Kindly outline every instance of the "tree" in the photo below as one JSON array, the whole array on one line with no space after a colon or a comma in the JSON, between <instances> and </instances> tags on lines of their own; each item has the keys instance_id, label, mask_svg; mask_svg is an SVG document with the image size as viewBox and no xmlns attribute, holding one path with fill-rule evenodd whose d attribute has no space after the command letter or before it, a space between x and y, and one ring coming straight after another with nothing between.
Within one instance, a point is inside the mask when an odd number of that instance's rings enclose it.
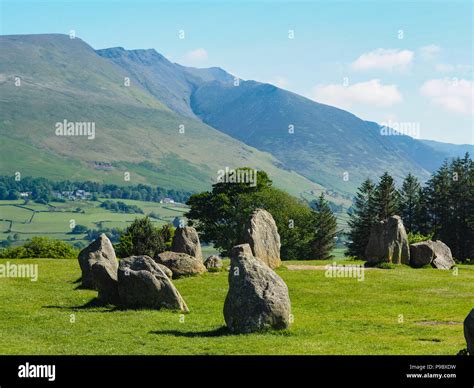
<instances>
[{"instance_id":1,"label":"tree","mask_svg":"<svg viewBox=\"0 0 474 388\"><path fill-rule=\"evenodd\" d=\"M398 206L398 193L396 190L393 178L386 172L381 176L381 177L376 189L374 198L376 209L377 219L380 221L387 219L391 216L396 214Z\"/></svg>"},{"instance_id":2,"label":"tree","mask_svg":"<svg viewBox=\"0 0 474 388\"><path fill-rule=\"evenodd\" d=\"M415 219L414 221L416 232L420 233L423 235L429 235L432 231L432 225L431 218L430 214L428 210L430 206L429 200L428 187L420 187L418 194L418 205L415 210Z\"/></svg>"},{"instance_id":3,"label":"tree","mask_svg":"<svg viewBox=\"0 0 474 388\"><path fill-rule=\"evenodd\" d=\"M407 232L415 232L419 229L416 224L417 216L419 209L420 200L419 196L421 187L416 177L410 173L409 173L404 180L401 189L398 194L399 200L399 207L398 212L402 219Z\"/></svg>"},{"instance_id":4,"label":"tree","mask_svg":"<svg viewBox=\"0 0 474 388\"><path fill-rule=\"evenodd\" d=\"M74 225L76 226L72 229L71 234L82 234L87 232L88 230L88 228L86 226L82 225Z\"/></svg>"},{"instance_id":5,"label":"tree","mask_svg":"<svg viewBox=\"0 0 474 388\"><path fill-rule=\"evenodd\" d=\"M309 247L310 249L309 258L319 260L326 260L334 257L331 253L335 245L335 239L337 235L337 221L328 203L325 199L323 193L317 200L313 202L312 219L313 235Z\"/></svg>"},{"instance_id":6,"label":"tree","mask_svg":"<svg viewBox=\"0 0 474 388\"><path fill-rule=\"evenodd\" d=\"M454 257L461 260L473 257L474 231L473 215L474 211L474 202L473 198L474 190L474 175L473 162L468 153L462 159L458 157L449 163L445 161L439 170L433 174L431 179L427 183L428 209L433 233L435 239L440 239L450 247Z\"/></svg>"},{"instance_id":7,"label":"tree","mask_svg":"<svg viewBox=\"0 0 474 388\"><path fill-rule=\"evenodd\" d=\"M432 176L420 192L420 203L416 218L416 223L420 233L427 235L433 235L433 239L439 239L446 243L450 248L454 257L461 261L474 257L474 174L473 161L467 152L464 157L453 159L449 163L446 159L441 166Z\"/></svg>"},{"instance_id":8,"label":"tree","mask_svg":"<svg viewBox=\"0 0 474 388\"><path fill-rule=\"evenodd\" d=\"M429 214L431 231L439 238L444 237L443 226L448 224L451 210L450 209L450 204L449 191L451 180L448 161L444 161L441 167L435 172L427 183L425 192L427 208L426 210Z\"/></svg>"},{"instance_id":9,"label":"tree","mask_svg":"<svg viewBox=\"0 0 474 388\"><path fill-rule=\"evenodd\" d=\"M191 207L186 216L190 223L194 225L200 234L201 240L207 243L211 243L225 255L229 254L232 247L243 242L247 224L253 211L258 208L262 208L270 212L275 220L281 240L281 256L285 259L303 259L308 251L307 247L310 237L309 221L312 215L309 207L297 199L282 191L272 187L272 182L266 173L258 170L256 184L221 182L214 184L211 191L192 195L187 203Z\"/></svg>"},{"instance_id":10,"label":"tree","mask_svg":"<svg viewBox=\"0 0 474 388\"><path fill-rule=\"evenodd\" d=\"M142 218L136 219L128 226L120 237L117 247L117 254L121 257L125 257L133 255L147 255L153 258L158 254L166 250L166 242L160 228L155 227L148 216Z\"/></svg>"},{"instance_id":11,"label":"tree","mask_svg":"<svg viewBox=\"0 0 474 388\"><path fill-rule=\"evenodd\" d=\"M365 249L369 240L371 227L376 221L376 211L374 199L375 193L375 186L371 180L367 179L359 188L354 201L354 205L351 207L349 215L350 218L348 224L350 229L347 235L349 240L345 254L347 256L352 256L361 259L365 257Z\"/></svg>"}]
</instances>

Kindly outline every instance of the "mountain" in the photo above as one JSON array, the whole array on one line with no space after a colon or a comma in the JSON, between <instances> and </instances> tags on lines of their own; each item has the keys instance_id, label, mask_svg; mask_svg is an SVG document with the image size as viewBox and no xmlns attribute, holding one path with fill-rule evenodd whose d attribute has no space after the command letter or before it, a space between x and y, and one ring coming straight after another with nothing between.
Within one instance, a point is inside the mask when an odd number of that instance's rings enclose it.
<instances>
[{"instance_id":1,"label":"mountain","mask_svg":"<svg viewBox=\"0 0 474 388\"><path fill-rule=\"evenodd\" d=\"M136 81L171 109L190 117L199 118L205 123L257 149L271 153L282 163L278 167L291 171L295 171L313 181L342 193L353 193L362 180L369 176L375 180L385 171L390 171L399 181L410 171L424 181L440 164L447 155L407 136L382 136L379 124L364 121L346 111L318 103L274 86L253 81L240 81L238 86L234 86L234 77L220 68L204 69L188 68L171 62L153 50L128 50L113 48L98 51L99 55L109 59L133 76ZM294 126L294 133L289 133L289 125ZM347 172L349 179L343 179Z\"/></svg>"},{"instance_id":2,"label":"mountain","mask_svg":"<svg viewBox=\"0 0 474 388\"><path fill-rule=\"evenodd\" d=\"M174 111L187 117L197 118L190 105L190 97L195 89L206 82L215 81L226 83L233 81L233 77L220 68L201 69L185 67L171 62L153 49L141 50L126 50L120 47L98 50L97 54L113 62L124 70L132 80L134 82L142 87L155 97L161 102Z\"/></svg>"},{"instance_id":3,"label":"mountain","mask_svg":"<svg viewBox=\"0 0 474 388\"><path fill-rule=\"evenodd\" d=\"M474 145L470 144L462 144L460 145L456 144L446 143L430 140L421 140L421 142L432 148L437 151L442 153L450 157L463 157L467 151L471 156L474 155Z\"/></svg>"},{"instance_id":4,"label":"mountain","mask_svg":"<svg viewBox=\"0 0 474 388\"><path fill-rule=\"evenodd\" d=\"M353 192L363 179L370 177L375 180L385 171L389 171L399 181L410 171L424 181L440 164L446 155L410 137L399 135L386 136L378 124L362 120L349 112L330 106L318 103L298 95L271 85L252 81L241 81L239 86L212 81L201 85L193 93L190 100L193 111L206 123L258 149L269 152L280 160L285 168L296 171L311 180L343 192ZM348 173L348 181L343 179L345 173Z\"/></svg>"},{"instance_id":5,"label":"mountain","mask_svg":"<svg viewBox=\"0 0 474 388\"><path fill-rule=\"evenodd\" d=\"M189 70L183 67L169 67L169 73L156 75L157 84L134 82L134 78L156 76L144 72L131 74L109 59L97 54L94 49L80 39L57 34L0 36L0 87L2 92L0 100L0 161L2 174L12 175L18 171L23 176L42 176L52 179L91 180L122 184L145 183L166 188L190 191L207 190L215 180L219 169L247 166L267 171L277 186L295 195L308 190L315 190L320 192L323 188L298 174L278 167L282 163L270 154L258 150L193 118L193 114L180 103L179 98L197 76L204 81L218 80L221 75L217 69ZM95 136L90 139L86 136L60 136L56 134L57 125L65 120L69 123L84 123L95 126ZM160 55L144 50L143 55L131 56L134 61L145 63L147 55L154 61L166 63ZM169 88L161 90L159 82L166 82ZM128 78L133 78L129 87L124 81Z\"/></svg>"},{"instance_id":6,"label":"mountain","mask_svg":"<svg viewBox=\"0 0 474 388\"><path fill-rule=\"evenodd\" d=\"M387 170L399 181L410 171L424 181L442 162L448 151L402 135L385 136L379 124L362 120L349 112L316 102L269 84L242 80L236 85L232 75L219 68L197 69L174 64L154 50L128 50L118 47L96 51L79 38L71 39L63 34L0 36L1 129L0 163L8 175L20 170L23 175L44 176L54 179L86 179L125 184L124 173L131 172L131 184L144 183L170 188L194 191L207 189L216 178L219 169L247 166L266 170L277 186L295 195L311 199L324 190L333 202L347 205L361 181L369 177L375 180ZM96 127L96 138L55 136L55 124L62 121L94 123ZM20 77L22 86L15 86L15 77Z\"/></svg>"}]
</instances>

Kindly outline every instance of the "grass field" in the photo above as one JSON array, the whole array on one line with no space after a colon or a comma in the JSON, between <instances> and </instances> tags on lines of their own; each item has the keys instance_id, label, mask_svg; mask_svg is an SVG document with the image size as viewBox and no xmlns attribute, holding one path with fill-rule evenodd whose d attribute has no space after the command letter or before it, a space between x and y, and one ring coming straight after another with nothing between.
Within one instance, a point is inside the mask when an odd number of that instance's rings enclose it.
<instances>
[{"instance_id":1,"label":"grass field","mask_svg":"<svg viewBox=\"0 0 474 388\"><path fill-rule=\"evenodd\" d=\"M83 225L90 229L107 228L124 228L128 225L137 217L142 217L142 214L115 213L100 207L101 201L80 201L52 202L48 205L37 204L31 201L25 205L23 200L15 201L0 201L0 240L4 240L17 234L16 244L19 244L34 236L48 236L56 239L68 241L80 241L87 245L84 234L71 234L71 219L78 225ZM171 222L177 216L181 218L187 209L180 204L162 204L155 202L150 202L130 200L113 200L125 202L130 205L135 205L142 209L145 214L153 213L152 221L159 225Z\"/></svg>"},{"instance_id":2,"label":"grass field","mask_svg":"<svg viewBox=\"0 0 474 388\"><path fill-rule=\"evenodd\" d=\"M228 286L226 272L212 273L173 281L190 307L190 313L183 316L177 312L148 310L119 310L112 306L98 307L93 304L97 292L77 288L80 272L77 260L25 259L9 262L39 264L39 277L37 283L26 279L0 278L0 354L9 354L380 354L438 354L454 355L465 346L462 321L474 305L474 266L460 265L458 273L431 269L413 269L404 266L391 270L372 269L366 271L364 282L351 278L327 278L324 270L290 270L284 267L277 270L289 287L294 322L289 330L245 335L228 335L224 329L223 305ZM285 266L302 262L283 262ZM320 265L326 262L303 262ZM5 264L7 260L0 260L0 264Z\"/></svg>"}]
</instances>

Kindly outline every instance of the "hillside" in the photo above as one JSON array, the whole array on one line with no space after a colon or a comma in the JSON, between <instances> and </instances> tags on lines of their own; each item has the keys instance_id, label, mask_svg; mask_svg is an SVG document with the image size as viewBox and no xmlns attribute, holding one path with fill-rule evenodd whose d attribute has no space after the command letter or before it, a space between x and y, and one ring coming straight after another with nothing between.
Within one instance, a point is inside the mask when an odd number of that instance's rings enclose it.
<instances>
[{"instance_id":1,"label":"hillside","mask_svg":"<svg viewBox=\"0 0 474 388\"><path fill-rule=\"evenodd\" d=\"M474 145L470 144L456 144L446 143L430 140L421 140L421 142L427 145L437 151L445 154L450 157L463 157L467 151L470 155L474 155ZM474 137L474 132L473 135Z\"/></svg>"},{"instance_id":2,"label":"hillside","mask_svg":"<svg viewBox=\"0 0 474 388\"><path fill-rule=\"evenodd\" d=\"M298 172L313 181L342 193L353 193L363 179L370 177L375 180L386 170L400 180L410 171L423 180L448 156L442 149L437 150L407 136L381 136L378 124L362 120L350 113L330 106L320 104L272 85L251 81L240 81L239 86L234 86L233 76L218 68L204 69L191 68L172 63L154 50L125 50L121 47L96 51L102 56L112 61L132 76L136 82L142 86L172 110L190 117L198 117L207 124L253 147L270 153L281 161L280 167ZM345 172L349 173L349 180L342 179ZM294 134L289 133L290 124L294 129Z\"/></svg>"},{"instance_id":3,"label":"hillside","mask_svg":"<svg viewBox=\"0 0 474 388\"><path fill-rule=\"evenodd\" d=\"M315 184L295 173L278 168L281 163L271 155L257 150L197 120L178 114L139 84L132 81L130 86L124 86L124 79L131 75L107 59L100 56L88 45L80 39L70 39L67 35L48 34L40 35L0 36L0 71L1 98L0 159L3 175L19 172L24 176L44 176L51 179L92 180L125 184L124 173L130 171L130 184L145 183L162 187L197 191L208 189L216 177L218 168L247 166L267 171L276 185L296 195L305 190L322 190L321 186ZM95 122L95 139L89 139L84 136L55 136L55 124L64 120L71 122ZM15 77L21 77L21 86L15 86ZM184 133L179 132L180 126L185 129Z\"/></svg>"},{"instance_id":4,"label":"hillside","mask_svg":"<svg viewBox=\"0 0 474 388\"><path fill-rule=\"evenodd\" d=\"M252 81L244 81L237 87L216 82L206 83L196 89L191 98L192 109L206 123L258 149L269 152L283 162L285 168L293 169L308 178L325 186L344 192L353 192L363 179L370 177L375 180L386 170L400 180L410 171L423 180L439 166L445 155L408 136L381 136L379 124L361 120L349 112L313 101L269 84L264 84ZM343 172L348 172L349 180L343 181ZM290 133L290 125L295 133Z\"/></svg>"}]
</instances>

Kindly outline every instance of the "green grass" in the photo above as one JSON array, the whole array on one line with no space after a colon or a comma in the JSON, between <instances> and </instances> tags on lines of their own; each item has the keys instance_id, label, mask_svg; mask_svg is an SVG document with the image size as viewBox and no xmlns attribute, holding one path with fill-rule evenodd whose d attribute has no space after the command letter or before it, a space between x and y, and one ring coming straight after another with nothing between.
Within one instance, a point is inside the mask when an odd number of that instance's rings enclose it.
<instances>
[{"instance_id":1,"label":"green grass","mask_svg":"<svg viewBox=\"0 0 474 388\"><path fill-rule=\"evenodd\" d=\"M9 261L13 263L34 263L39 265L39 278L36 283L26 279L1 278L0 286L0 353L7 354L289 354L455 354L465 346L462 321L473 306L474 290L474 266L459 266L459 274L454 277L453 272L430 269L415 270L404 266L389 271L376 269L366 271L364 281L348 278L325 278L325 271L296 271L283 268L277 271L289 287L294 322L289 330L260 334L238 335L225 335L222 310L227 288L227 272L209 273L197 277L174 280L175 284L188 304L191 313L184 315L184 322L180 322L181 315L175 312L148 310L117 310L112 307L88 307L88 303L94 300L97 292L75 288L81 271L76 260L27 259ZM313 265L320 262L306 262Z\"/></svg>"},{"instance_id":2,"label":"green grass","mask_svg":"<svg viewBox=\"0 0 474 388\"><path fill-rule=\"evenodd\" d=\"M0 240L6 239L9 235L18 234L18 242L22 242L29 238L36 236L47 236L62 240L70 240L71 238L82 239L84 235L71 235L70 221L74 220L76 225L83 225L90 229L98 229L100 222L104 228L125 228L137 217L141 217L145 215L139 214L116 213L100 207L101 201L78 201L52 202L50 206L38 204L31 201L24 206L22 201L0 201ZM171 222L177 216L183 216L188 208L176 205L163 204L152 202L129 200L123 200L124 203L136 205L147 214L154 213L160 218L151 220L159 226ZM81 212L76 212L77 208L81 208ZM11 231L9 231L11 220L12 222Z\"/></svg>"}]
</instances>

